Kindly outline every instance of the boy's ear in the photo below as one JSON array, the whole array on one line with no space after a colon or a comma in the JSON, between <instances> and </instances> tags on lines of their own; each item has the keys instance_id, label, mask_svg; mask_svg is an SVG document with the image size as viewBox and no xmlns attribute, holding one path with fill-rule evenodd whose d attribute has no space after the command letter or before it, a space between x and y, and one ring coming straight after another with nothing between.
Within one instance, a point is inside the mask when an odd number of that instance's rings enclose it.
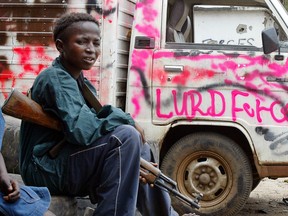
<instances>
[{"instance_id":1,"label":"boy's ear","mask_svg":"<svg viewBox=\"0 0 288 216\"><path fill-rule=\"evenodd\" d=\"M60 54L61 53L63 52L63 41L61 39L57 39L55 43L56 47Z\"/></svg>"}]
</instances>

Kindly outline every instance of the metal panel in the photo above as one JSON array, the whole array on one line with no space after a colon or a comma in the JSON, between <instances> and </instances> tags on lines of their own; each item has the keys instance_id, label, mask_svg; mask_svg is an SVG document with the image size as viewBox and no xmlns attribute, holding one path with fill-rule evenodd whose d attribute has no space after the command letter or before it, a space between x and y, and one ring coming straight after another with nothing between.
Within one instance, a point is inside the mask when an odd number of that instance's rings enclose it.
<instances>
[{"instance_id":1,"label":"metal panel","mask_svg":"<svg viewBox=\"0 0 288 216\"><path fill-rule=\"evenodd\" d=\"M87 12L89 7L91 13L98 19L102 19L101 6L102 1L97 0L95 4L86 5L86 0L44 0L36 1L4 0L0 0L0 84L0 102L3 102L12 88L17 88L23 92L30 88L36 76L46 67L51 64L52 60L59 54L55 48L52 35L53 24L56 18L60 17L62 14L73 11L78 12ZM99 88L99 77L100 65L98 61L90 71L85 71L85 75L89 78L98 90Z\"/></svg>"}]
</instances>

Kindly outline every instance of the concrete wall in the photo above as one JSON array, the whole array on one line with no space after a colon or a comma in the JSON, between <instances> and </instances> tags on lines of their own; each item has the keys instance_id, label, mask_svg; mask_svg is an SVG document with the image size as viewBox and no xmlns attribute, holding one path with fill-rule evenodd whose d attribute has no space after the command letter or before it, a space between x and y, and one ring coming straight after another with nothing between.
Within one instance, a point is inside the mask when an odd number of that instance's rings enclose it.
<instances>
[{"instance_id":1,"label":"concrete wall","mask_svg":"<svg viewBox=\"0 0 288 216\"><path fill-rule=\"evenodd\" d=\"M5 115L4 116L6 122L4 138L3 139L2 149L1 151L3 155L6 164L7 170L10 173L19 173L19 143L20 125L21 121L18 119Z\"/></svg>"}]
</instances>

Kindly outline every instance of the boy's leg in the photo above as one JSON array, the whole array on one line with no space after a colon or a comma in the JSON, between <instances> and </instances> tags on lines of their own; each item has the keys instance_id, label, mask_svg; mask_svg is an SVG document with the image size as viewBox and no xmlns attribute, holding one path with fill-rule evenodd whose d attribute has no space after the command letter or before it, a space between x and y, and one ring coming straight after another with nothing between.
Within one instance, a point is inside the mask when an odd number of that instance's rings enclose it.
<instances>
[{"instance_id":1,"label":"boy's leg","mask_svg":"<svg viewBox=\"0 0 288 216\"><path fill-rule=\"evenodd\" d=\"M151 188L149 184L144 184L140 183L139 188L137 202L137 207L140 212L143 216L157 216L161 215L170 216L178 216L178 213L172 208L171 201L168 191L159 188L155 186L155 187ZM150 147L146 142L142 147L141 150L141 157L146 160L149 161L154 162L154 160Z\"/></svg>"},{"instance_id":2,"label":"boy's leg","mask_svg":"<svg viewBox=\"0 0 288 216\"><path fill-rule=\"evenodd\" d=\"M101 216L113 215L122 216L134 216L136 208L136 201L139 182L140 150L140 136L133 126L124 125L118 127L106 136L99 139L96 143L89 147L75 153L70 156L69 163L69 174L68 178L70 183L70 189L73 193L82 192L84 195L87 190L92 200L97 202L97 207L95 210L94 215Z\"/></svg>"}]
</instances>

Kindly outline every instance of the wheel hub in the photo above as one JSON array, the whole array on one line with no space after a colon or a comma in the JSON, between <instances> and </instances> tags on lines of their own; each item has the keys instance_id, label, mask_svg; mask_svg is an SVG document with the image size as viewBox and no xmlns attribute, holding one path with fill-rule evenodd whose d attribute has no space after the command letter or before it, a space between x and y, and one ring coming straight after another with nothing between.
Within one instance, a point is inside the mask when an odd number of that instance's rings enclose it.
<instances>
[{"instance_id":1,"label":"wheel hub","mask_svg":"<svg viewBox=\"0 0 288 216\"><path fill-rule=\"evenodd\" d=\"M213 187L217 184L218 178L216 173L214 169L211 167L204 165L203 167L202 165L196 169L191 168L193 167L188 166L187 168L187 172L191 173L192 182L190 183L198 185L195 187L202 192L206 192L213 189Z\"/></svg>"},{"instance_id":2,"label":"wheel hub","mask_svg":"<svg viewBox=\"0 0 288 216\"><path fill-rule=\"evenodd\" d=\"M195 193L195 191L205 194L202 200L210 201L214 200L221 195L223 191L227 188L228 182L228 178L226 173L223 167L220 162L216 159L212 157L206 157L199 159L195 159L189 162L186 167L185 172L184 184L187 191L191 194Z\"/></svg>"},{"instance_id":3,"label":"wheel hub","mask_svg":"<svg viewBox=\"0 0 288 216\"><path fill-rule=\"evenodd\" d=\"M199 180L200 184L204 185L208 185L211 180L210 176L208 175L210 174L204 173L199 176Z\"/></svg>"}]
</instances>

